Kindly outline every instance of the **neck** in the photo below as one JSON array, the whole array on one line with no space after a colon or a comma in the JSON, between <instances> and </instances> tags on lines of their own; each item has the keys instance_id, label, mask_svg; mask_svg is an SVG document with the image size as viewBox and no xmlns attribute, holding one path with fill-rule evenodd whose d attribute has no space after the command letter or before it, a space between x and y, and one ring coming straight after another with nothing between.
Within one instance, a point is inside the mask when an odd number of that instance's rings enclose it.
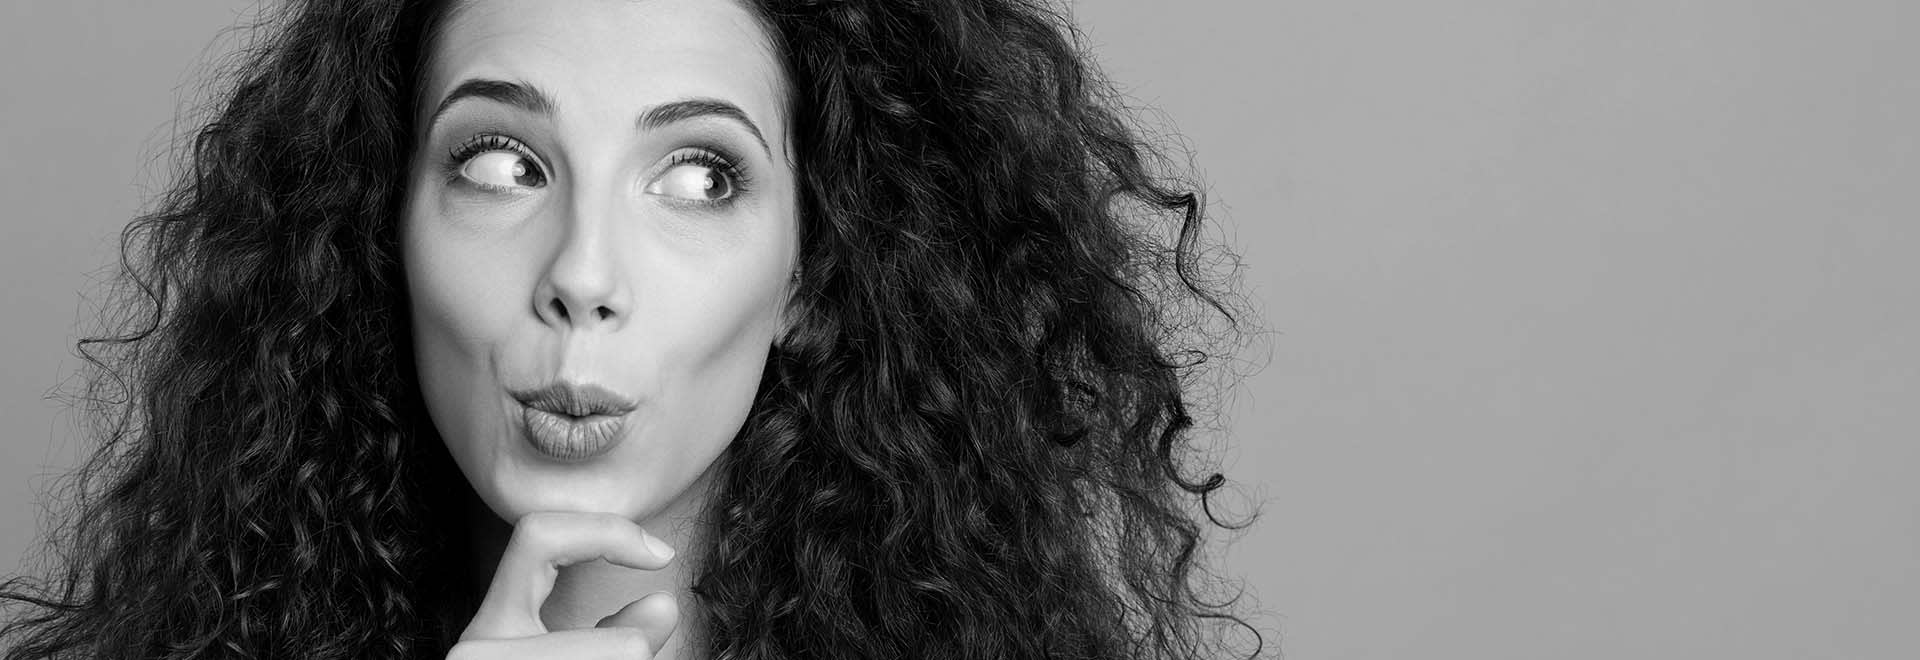
<instances>
[{"instance_id":1,"label":"neck","mask_svg":"<svg viewBox=\"0 0 1920 660\"><path fill-rule=\"evenodd\" d=\"M655 571L626 568L599 560L560 568L553 590L540 608L540 618L550 632L594 627L598 620L655 591L667 591L673 595L680 611L679 623L670 639L652 656L656 660L696 660L700 631L695 628L702 612L689 588L699 564L699 550L704 539L703 517L716 467L710 467L675 499L659 510L638 522L643 529L667 542L676 552L675 558L666 568ZM475 546L467 576L476 593L485 593L513 528L475 497L466 508Z\"/></svg>"}]
</instances>

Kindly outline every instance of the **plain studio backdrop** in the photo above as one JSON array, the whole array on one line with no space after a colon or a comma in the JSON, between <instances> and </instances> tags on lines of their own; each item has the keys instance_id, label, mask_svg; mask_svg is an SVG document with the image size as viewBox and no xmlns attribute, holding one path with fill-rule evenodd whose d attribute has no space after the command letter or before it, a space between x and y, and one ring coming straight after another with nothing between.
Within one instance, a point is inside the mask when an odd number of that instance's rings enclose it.
<instances>
[{"instance_id":1,"label":"plain studio backdrop","mask_svg":"<svg viewBox=\"0 0 1920 660\"><path fill-rule=\"evenodd\" d=\"M1263 368L1232 397L1226 470L1263 517L1225 552L1221 572L1243 577L1260 624L1291 660L1399 658L1916 658L1920 647L1920 229L1920 6L1907 0L1826 2L1645 1L1309 2L1082 0L1073 10L1109 74L1181 133L1210 185L1210 201L1246 261L1245 283L1268 331L1244 359ZM0 570L29 557L43 487L81 456L70 419L47 397L78 366L71 349L123 223L151 203L165 181L176 112L199 101L204 65L238 42L218 33L253 12L251 1L7 0L0 22L0 195L5 237L0 243L0 411L11 430L0 446Z\"/></svg>"}]
</instances>

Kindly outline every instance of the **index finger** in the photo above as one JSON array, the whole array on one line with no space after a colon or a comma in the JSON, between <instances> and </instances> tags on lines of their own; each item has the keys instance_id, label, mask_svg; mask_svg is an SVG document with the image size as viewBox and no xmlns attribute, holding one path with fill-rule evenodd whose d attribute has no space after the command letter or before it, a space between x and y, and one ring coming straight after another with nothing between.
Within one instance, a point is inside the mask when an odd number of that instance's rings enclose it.
<instances>
[{"instance_id":1,"label":"index finger","mask_svg":"<svg viewBox=\"0 0 1920 660\"><path fill-rule=\"evenodd\" d=\"M612 513L540 512L527 514L517 522L480 608L460 639L507 639L548 633L539 617L540 607L553 588L559 567L599 559L618 565L647 570L663 569L674 555L671 549L630 520Z\"/></svg>"}]
</instances>

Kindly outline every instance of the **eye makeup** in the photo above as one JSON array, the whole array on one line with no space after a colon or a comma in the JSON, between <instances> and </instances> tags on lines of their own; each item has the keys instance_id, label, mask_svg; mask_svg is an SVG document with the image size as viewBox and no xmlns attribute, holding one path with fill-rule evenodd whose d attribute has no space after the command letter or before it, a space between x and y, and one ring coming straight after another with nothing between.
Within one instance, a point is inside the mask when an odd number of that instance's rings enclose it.
<instances>
[{"instance_id":1,"label":"eye makeup","mask_svg":"<svg viewBox=\"0 0 1920 660\"><path fill-rule=\"evenodd\" d=\"M643 187L646 191L672 206L689 209L720 210L731 206L753 191L755 181L735 151L709 139L670 151L664 165L657 168ZM496 194L520 194L545 186L550 180L548 169L530 147L520 140L498 132L481 132L461 140L447 151L441 169L447 185L465 187ZM523 185L508 185L480 180L469 171L479 159L495 153L506 154L519 159L508 171L494 169L495 178L528 179ZM710 172L704 177L688 179L687 168L704 168Z\"/></svg>"},{"instance_id":2,"label":"eye makeup","mask_svg":"<svg viewBox=\"0 0 1920 660\"><path fill-rule=\"evenodd\" d=\"M531 149L518 139L496 133L481 133L470 137L456 144L448 153L443 166L443 175L449 185L469 185L489 192L504 193L544 186L549 179L546 169ZM523 186L508 186L477 180L467 174L466 169L478 156L494 152L508 153L518 156L527 166L524 171L517 167L512 173L513 177L530 176L535 180Z\"/></svg>"},{"instance_id":3,"label":"eye makeup","mask_svg":"<svg viewBox=\"0 0 1920 660\"><path fill-rule=\"evenodd\" d=\"M662 196L675 205L706 207L723 207L731 205L751 192L754 183L738 158L715 146L683 148L672 153L665 166L645 187L648 193ZM709 169L709 175L700 178L703 184L693 194L672 194L664 192L674 182L669 179L676 177L679 170L690 167ZM709 198L704 196L716 192L725 193L718 196Z\"/></svg>"}]
</instances>

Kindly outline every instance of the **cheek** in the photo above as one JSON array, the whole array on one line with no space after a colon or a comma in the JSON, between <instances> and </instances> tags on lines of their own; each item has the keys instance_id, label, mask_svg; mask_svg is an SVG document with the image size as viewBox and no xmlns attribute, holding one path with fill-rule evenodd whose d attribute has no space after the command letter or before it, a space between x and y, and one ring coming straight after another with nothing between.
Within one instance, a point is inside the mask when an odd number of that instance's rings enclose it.
<instances>
[{"instance_id":1,"label":"cheek","mask_svg":"<svg viewBox=\"0 0 1920 660\"><path fill-rule=\"evenodd\" d=\"M663 316L671 339L664 344L677 347L659 356L670 372L681 376L682 384L709 396L724 394L727 400L750 399L757 387L759 376L778 325L778 305L784 293L783 281L770 283L767 274L756 268L754 272L710 279L707 286L683 288L671 293L670 306L684 311Z\"/></svg>"},{"instance_id":2,"label":"cheek","mask_svg":"<svg viewBox=\"0 0 1920 660\"><path fill-rule=\"evenodd\" d=\"M418 345L472 351L498 341L519 315L531 313L515 303L528 301L530 256L513 234L499 231L475 221L432 193L435 186L422 185L416 176L416 191L401 222L403 259Z\"/></svg>"},{"instance_id":3,"label":"cheek","mask_svg":"<svg viewBox=\"0 0 1920 660\"><path fill-rule=\"evenodd\" d=\"M488 403L496 398L488 386L496 381L495 349L511 324L513 298L505 293L516 288L511 268L445 231L432 217L403 220L403 260L410 303L415 366L428 411L444 438L456 446L482 434L475 431L488 423Z\"/></svg>"},{"instance_id":4,"label":"cheek","mask_svg":"<svg viewBox=\"0 0 1920 660\"><path fill-rule=\"evenodd\" d=\"M511 284L500 276L500 269L485 268L469 251L449 248L448 244L422 232L412 236L407 246L406 269L417 348L424 354L430 350L439 354L468 354L476 351L491 329L500 326L501 289Z\"/></svg>"},{"instance_id":5,"label":"cheek","mask_svg":"<svg viewBox=\"0 0 1920 660\"><path fill-rule=\"evenodd\" d=\"M711 429L698 435L724 440L732 438L753 403L772 341L779 330L781 309L788 294L790 242L780 241L757 258L741 260L737 266L689 277L678 286L657 289L660 313L653 315L660 327L661 351L655 355L665 377L659 390L675 401L675 409L688 412L688 423L713 425Z\"/></svg>"}]
</instances>

